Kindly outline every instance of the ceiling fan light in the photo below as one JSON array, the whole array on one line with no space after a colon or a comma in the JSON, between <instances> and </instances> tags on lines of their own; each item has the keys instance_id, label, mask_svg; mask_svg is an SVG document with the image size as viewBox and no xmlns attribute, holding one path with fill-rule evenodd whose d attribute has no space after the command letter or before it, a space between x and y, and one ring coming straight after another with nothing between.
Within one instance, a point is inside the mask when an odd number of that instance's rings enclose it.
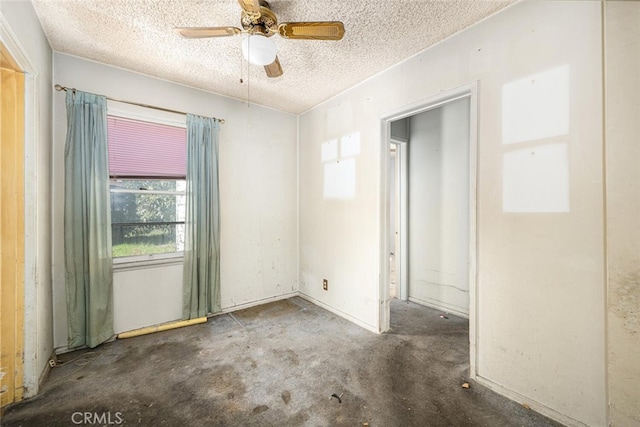
<instances>
[{"instance_id":1,"label":"ceiling fan light","mask_svg":"<svg viewBox=\"0 0 640 427\"><path fill-rule=\"evenodd\" d=\"M242 52L245 59L250 63L254 65L262 65L260 66L268 65L274 62L277 54L277 47L273 41L266 37L260 34L253 34L243 40L242 45Z\"/></svg>"}]
</instances>

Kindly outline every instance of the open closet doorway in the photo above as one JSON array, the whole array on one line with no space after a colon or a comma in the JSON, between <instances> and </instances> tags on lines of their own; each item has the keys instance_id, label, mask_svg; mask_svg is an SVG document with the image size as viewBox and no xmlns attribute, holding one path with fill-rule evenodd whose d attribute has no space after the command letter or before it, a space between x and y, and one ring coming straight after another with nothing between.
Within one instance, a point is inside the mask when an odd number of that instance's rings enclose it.
<instances>
[{"instance_id":1,"label":"open closet doorway","mask_svg":"<svg viewBox=\"0 0 640 427\"><path fill-rule=\"evenodd\" d=\"M408 200L407 195L408 188L407 145L408 139L398 134L405 128L406 120L392 123L392 137L389 146L389 172L388 176L389 204L389 297L407 301L407 237L406 233L407 227Z\"/></svg>"},{"instance_id":2,"label":"open closet doorway","mask_svg":"<svg viewBox=\"0 0 640 427\"><path fill-rule=\"evenodd\" d=\"M383 209L383 244L385 256L382 264L380 331L386 331L390 328L392 300L399 299L435 309L445 318L449 315L469 319L471 374L473 378L475 365L476 289L476 122L476 85L472 84L439 95L390 115L382 119L385 179L382 185L383 196L386 204Z\"/></svg>"}]
</instances>

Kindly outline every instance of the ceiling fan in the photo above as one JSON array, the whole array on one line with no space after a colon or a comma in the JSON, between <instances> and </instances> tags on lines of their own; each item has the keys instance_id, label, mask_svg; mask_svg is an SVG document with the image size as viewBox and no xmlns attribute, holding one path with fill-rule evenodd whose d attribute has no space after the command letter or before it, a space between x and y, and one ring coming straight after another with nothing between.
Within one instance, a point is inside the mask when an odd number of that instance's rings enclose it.
<instances>
[{"instance_id":1,"label":"ceiling fan","mask_svg":"<svg viewBox=\"0 0 640 427\"><path fill-rule=\"evenodd\" d=\"M184 27L174 28L175 32L185 38L191 39L233 36L244 32L250 34L242 43L243 55L252 64L264 66L266 73L268 77L277 77L283 74L282 68L277 55L277 48L275 43L268 38L276 34L286 39L327 40L341 40L345 31L343 23L338 21L304 22L292 22L278 23L276 15L272 12L266 0L237 0L242 8L241 17L241 23L242 29L235 27Z\"/></svg>"}]
</instances>

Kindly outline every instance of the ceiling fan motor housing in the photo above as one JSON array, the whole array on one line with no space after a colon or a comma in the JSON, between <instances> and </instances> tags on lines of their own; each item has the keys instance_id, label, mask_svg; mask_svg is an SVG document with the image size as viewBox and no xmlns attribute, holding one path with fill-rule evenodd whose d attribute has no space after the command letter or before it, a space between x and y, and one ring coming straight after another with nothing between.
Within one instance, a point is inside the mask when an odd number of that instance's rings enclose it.
<instances>
[{"instance_id":1,"label":"ceiling fan motor housing","mask_svg":"<svg viewBox=\"0 0 640 427\"><path fill-rule=\"evenodd\" d=\"M244 30L252 34L261 34L267 37L270 37L278 32L278 24L276 15L272 12L268 3L264 0L260 0L260 15L256 16L243 10L241 13L241 24Z\"/></svg>"}]
</instances>

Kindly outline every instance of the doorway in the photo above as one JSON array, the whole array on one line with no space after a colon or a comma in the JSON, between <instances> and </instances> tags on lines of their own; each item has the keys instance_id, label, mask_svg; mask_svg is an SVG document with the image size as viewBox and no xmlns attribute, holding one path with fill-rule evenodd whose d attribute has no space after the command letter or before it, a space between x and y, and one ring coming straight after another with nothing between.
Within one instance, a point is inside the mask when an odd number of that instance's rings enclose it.
<instances>
[{"instance_id":1,"label":"doorway","mask_svg":"<svg viewBox=\"0 0 640 427\"><path fill-rule=\"evenodd\" d=\"M8 227L1 232L4 246L2 255L11 261L2 264L3 276L0 282L2 310L1 330L3 355L2 372L12 372L16 374L2 376L2 386L14 389L0 394L2 406L34 395L38 392L40 375L46 361L49 344L38 327L38 321L41 317L38 293L38 277L46 268L47 259L39 255L48 253L39 250L43 247L49 247L46 227L41 230L38 222L41 200L38 189L42 182L38 177L43 166L39 154L39 142L47 143L39 138L42 132L41 111L42 96L37 84L38 69L29 58L19 41L4 20L0 20L0 54L6 80L2 80L3 122L5 117L14 124L2 124L2 179L6 197L10 198L12 193L17 194L0 211L9 221L2 223ZM16 96L9 96L11 86L3 86L13 80L19 84L14 87ZM15 357L5 351L15 350ZM6 280L5 272L14 278ZM46 292L42 300L46 305L47 296ZM5 135L5 131L12 133L11 137ZM5 144L10 147L5 152ZM12 115L17 121L10 120ZM11 317L4 314L13 313ZM13 362L13 368L8 367Z\"/></svg>"},{"instance_id":2,"label":"doorway","mask_svg":"<svg viewBox=\"0 0 640 427\"><path fill-rule=\"evenodd\" d=\"M25 80L24 75L6 47L0 41L0 81L2 96L0 108L1 149L0 162L0 232L2 239L0 255L0 331L0 408L21 400L23 395L24 311L24 175L24 102Z\"/></svg>"},{"instance_id":3,"label":"doorway","mask_svg":"<svg viewBox=\"0 0 640 427\"><path fill-rule=\"evenodd\" d=\"M476 279L476 218L477 82L443 93L386 115L381 121L383 156L381 188L383 204L381 217L382 241L379 328L382 333L390 328L390 301L396 298L432 307L443 312L469 318L470 356L471 377L475 377Z\"/></svg>"}]
</instances>

